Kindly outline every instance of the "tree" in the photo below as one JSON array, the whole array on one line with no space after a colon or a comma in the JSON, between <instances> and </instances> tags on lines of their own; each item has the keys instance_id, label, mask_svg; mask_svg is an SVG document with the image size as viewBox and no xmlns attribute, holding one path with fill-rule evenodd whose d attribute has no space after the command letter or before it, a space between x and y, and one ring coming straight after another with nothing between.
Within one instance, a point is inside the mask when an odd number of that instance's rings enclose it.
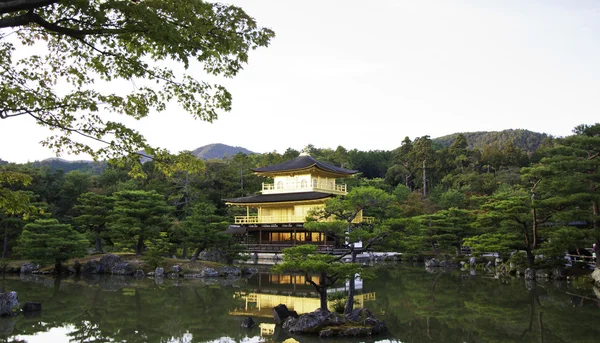
<instances>
[{"instance_id":1,"label":"tree","mask_svg":"<svg viewBox=\"0 0 600 343\"><path fill-rule=\"evenodd\" d=\"M424 246L431 248L438 257L441 258L440 250L455 249L457 257L461 255L461 250L465 238L473 234L472 226L473 218L471 211L454 208L449 208L451 209L438 211L433 214L429 214L416 217L414 219L419 228L419 235Z\"/></svg>"},{"instance_id":2,"label":"tree","mask_svg":"<svg viewBox=\"0 0 600 343\"><path fill-rule=\"evenodd\" d=\"M573 131L574 135L556 140L556 145L546 150L546 155L535 168L531 168L528 173L544 173L545 182L552 184L557 198L563 203L563 207L576 212L578 216L570 219L591 222L586 231L589 237L600 247L600 215L599 211L600 195L600 123L593 125L579 125ZM600 259L596 259L596 265L600 268Z\"/></svg>"},{"instance_id":3,"label":"tree","mask_svg":"<svg viewBox=\"0 0 600 343\"><path fill-rule=\"evenodd\" d=\"M126 115L136 119L142 118L154 111L165 111L169 102L175 101L196 118L210 122L216 119L220 110L231 110L231 94L221 85L196 80L187 70L195 64L201 64L205 73L230 77L235 76L247 62L249 51L269 44L274 35L273 31L258 26L255 20L238 7L202 1L144 0L127 1L21 0L22 1L0 1L0 77L3 81L0 96L0 118L5 119L19 116L31 116L39 125L55 130L42 143L57 152L88 153L97 159L118 157L124 162L123 153L129 153L127 161L139 167L139 150L160 160L167 159L166 151L151 148L142 135L117 120L113 114ZM136 82L130 90L114 86L123 83ZM90 140L105 143L99 148L91 145ZM35 44L36 49L26 49Z\"/></svg>"},{"instance_id":4,"label":"tree","mask_svg":"<svg viewBox=\"0 0 600 343\"><path fill-rule=\"evenodd\" d=\"M32 176L20 172L9 170L1 166L0 171L0 213L3 213L7 215L26 215L33 210L29 203L29 196L26 192L19 190L12 189L10 188L16 185L22 185L26 186L32 183Z\"/></svg>"},{"instance_id":5,"label":"tree","mask_svg":"<svg viewBox=\"0 0 600 343\"><path fill-rule=\"evenodd\" d=\"M132 244L136 255L141 255L145 245L144 241L147 239L154 239L160 236L161 231L165 231L171 226L171 220L169 216L172 211L172 207L168 206L163 196L153 191L148 192L144 191L121 191L113 194L114 201L112 210L109 217L108 226L111 231L111 236L122 243L127 244Z\"/></svg>"},{"instance_id":6,"label":"tree","mask_svg":"<svg viewBox=\"0 0 600 343\"><path fill-rule=\"evenodd\" d=\"M226 236L223 232L229 225L225 218L216 214L216 207L209 203L202 202L197 204L192 208L192 213L181 222L184 229L184 241L188 244L197 248L191 260L195 262L201 252L209 248L216 248L223 247L218 243L224 243L230 237Z\"/></svg>"},{"instance_id":7,"label":"tree","mask_svg":"<svg viewBox=\"0 0 600 343\"><path fill-rule=\"evenodd\" d=\"M355 263L344 263L340 262L341 258L336 256L316 253L316 246L307 244L289 248L283 249L283 253L285 257L284 261L270 269L274 273L299 273L305 277L306 282L314 286L320 298L320 306L321 310L328 311L327 300L327 289L340 280L348 279L353 280L362 267ZM313 280L314 275L318 277L317 281Z\"/></svg>"},{"instance_id":8,"label":"tree","mask_svg":"<svg viewBox=\"0 0 600 343\"><path fill-rule=\"evenodd\" d=\"M102 248L102 235L107 231L107 227L108 216L112 208L112 204L113 198L91 192L88 192L81 195L78 199L74 211L79 214L73 218L74 222L76 223L86 230L94 234L95 250L98 252L104 252Z\"/></svg>"},{"instance_id":9,"label":"tree","mask_svg":"<svg viewBox=\"0 0 600 343\"><path fill-rule=\"evenodd\" d=\"M348 194L342 197L338 197L328 200L324 208L315 211L311 214L315 217L304 225L309 230L323 232L330 236L334 236L337 242L343 242L344 246L349 249L347 253L351 255L351 263L356 263L356 257L359 251L354 245L360 241L363 245L360 250L367 249L379 242L387 235L387 232L380 227L368 228L364 225L360 223L354 224L355 219L362 214L363 210L368 209L378 212L382 217L394 198L383 190L372 187L355 187ZM349 283L349 293L344 313L349 313L353 310L355 287L355 281L353 276Z\"/></svg>"},{"instance_id":10,"label":"tree","mask_svg":"<svg viewBox=\"0 0 600 343\"><path fill-rule=\"evenodd\" d=\"M70 225L66 224L61 224L55 219L41 219L25 225L18 244L17 250L18 254L24 258L40 263L55 263L55 270L60 274L62 270L62 263L70 258L86 256L87 250L88 242L85 236L72 229Z\"/></svg>"}]
</instances>

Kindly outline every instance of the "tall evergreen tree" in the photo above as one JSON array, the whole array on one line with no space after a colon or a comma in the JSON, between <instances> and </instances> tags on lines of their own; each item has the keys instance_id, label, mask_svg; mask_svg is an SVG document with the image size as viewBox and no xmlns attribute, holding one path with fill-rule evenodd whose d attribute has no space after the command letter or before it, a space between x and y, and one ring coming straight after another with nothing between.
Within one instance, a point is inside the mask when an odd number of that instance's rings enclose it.
<instances>
[{"instance_id":1,"label":"tall evergreen tree","mask_svg":"<svg viewBox=\"0 0 600 343\"><path fill-rule=\"evenodd\" d=\"M170 216L172 212L172 207L168 206L163 196L153 191L120 191L113 194L114 201L112 210L109 217L108 226L111 231L111 236L117 241L126 245L132 246L137 256L141 255L144 249L146 239L154 239L159 237L161 232L166 232L173 222Z\"/></svg>"}]
</instances>

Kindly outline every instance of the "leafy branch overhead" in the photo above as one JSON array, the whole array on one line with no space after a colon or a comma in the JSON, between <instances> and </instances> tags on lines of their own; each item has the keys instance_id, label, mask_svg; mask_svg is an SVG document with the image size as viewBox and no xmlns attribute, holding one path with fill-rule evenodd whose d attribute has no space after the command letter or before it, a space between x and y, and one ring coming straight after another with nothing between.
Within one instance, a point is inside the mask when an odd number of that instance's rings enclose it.
<instances>
[{"instance_id":1,"label":"leafy branch overhead","mask_svg":"<svg viewBox=\"0 0 600 343\"><path fill-rule=\"evenodd\" d=\"M210 122L216 119L219 111L228 111L231 107L231 94L221 85L197 80L196 76L203 73L195 65L200 65L205 75L235 76L247 62L249 51L267 45L274 36L273 31L258 26L255 20L238 7L195 0L94 0L88 1L66 0L14 0L0 2L0 77L3 81L0 96L0 119L30 115L38 124L54 130L42 143L57 152L88 153L97 159L121 157L123 153L135 153L142 150L153 155L161 153L152 149L140 133L122 123L120 114L139 120L154 111L163 112L171 102L176 102L196 118ZM103 142L99 147L89 142Z\"/></svg>"}]
</instances>

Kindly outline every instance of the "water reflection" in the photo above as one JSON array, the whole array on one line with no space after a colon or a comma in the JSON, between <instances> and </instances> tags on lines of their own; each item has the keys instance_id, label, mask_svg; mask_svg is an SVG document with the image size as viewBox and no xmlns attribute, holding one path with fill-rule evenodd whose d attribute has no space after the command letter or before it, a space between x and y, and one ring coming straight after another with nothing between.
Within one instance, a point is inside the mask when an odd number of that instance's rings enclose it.
<instances>
[{"instance_id":1,"label":"water reflection","mask_svg":"<svg viewBox=\"0 0 600 343\"><path fill-rule=\"evenodd\" d=\"M180 280L164 279L161 285L148 278L142 280L126 277L104 277L53 279L40 276L6 276L0 280L0 287L5 291L17 290L21 302L42 301L43 311L37 316L0 318L0 341L13 342L182 342L282 342L291 338L272 324L271 307L282 303L299 312L313 311L318 305L317 294L301 278L290 276L281 277L262 272L247 280ZM393 335L375 340L392 342L596 342L600 334L600 307L594 290L584 285L576 287L566 283L526 283L521 279L499 281L486 274L471 276L468 271L424 271L423 267L387 266L378 270L376 279L363 283L357 299L387 323ZM240 327L241 321L250 314L258 324L250 331ZM321 342L317 337L293 337L298 343ZM343 291L344 283L335 287Z\"/></svg>"}]
</instances>

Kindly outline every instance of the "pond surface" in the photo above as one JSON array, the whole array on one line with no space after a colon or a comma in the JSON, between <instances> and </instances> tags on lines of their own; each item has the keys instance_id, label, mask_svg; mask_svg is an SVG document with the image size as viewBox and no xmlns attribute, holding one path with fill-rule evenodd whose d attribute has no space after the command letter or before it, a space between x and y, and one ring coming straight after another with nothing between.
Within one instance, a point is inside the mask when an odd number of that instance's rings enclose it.
<instances>
[{"instance_id":1,"label":"pond surface","mask_svg":"<svg viewBox=\"0 0 600 343\"><path fill-rule=\"evenodd\" d=\"M59 280L37 276L6 275L0 282L3 291L16 291L22 304L26 301L40 301L44 310L38 315L0 318L0 342L284 342L295 342L273 325L271 310L273 305L284 303L300 312L313 311L318 301L312 287L305 285L300 277L271 275L266 270L247 280L223 280L215 284L206 280L166 279L161 283L149 278L138 280L127 277L68 278ZM428 273L422 266L388 265L377 267L375 279L362 282L360 295L356 300L387 322L392 334L388 336L356 341L384 342L597 342L600 335L600 303L591 287L577 288L566 282L542 282L526 285L524 279L497 280L485 275L474 276L462 271ZM240 322L249 315L261 325L251 330L240 328ZM325 342L319 338L294 337L298 342Z\"/></svg>"}]
</instances>

